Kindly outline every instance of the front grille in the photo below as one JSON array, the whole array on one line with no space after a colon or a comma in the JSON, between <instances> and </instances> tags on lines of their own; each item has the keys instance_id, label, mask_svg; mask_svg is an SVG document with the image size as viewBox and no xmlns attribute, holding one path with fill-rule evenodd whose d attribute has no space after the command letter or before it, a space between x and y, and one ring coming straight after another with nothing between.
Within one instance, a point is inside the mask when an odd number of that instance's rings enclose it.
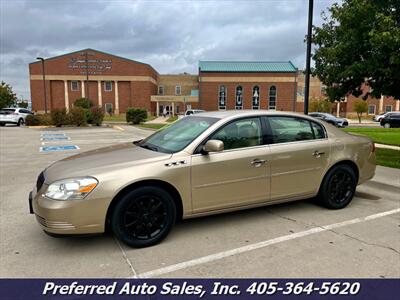
<instances>
[{"instance_id":1,"label":"front grille","mask_svg":"<svg viewBox=\"0 0 400 300\"><path fill-rule=\"evenodd\" d=\"M41 188L45 180L45 178L43 172L41 172L38 177L37 180L36 185L37 191L36 189L37 193Z\"/></svg>"}]
</instances>

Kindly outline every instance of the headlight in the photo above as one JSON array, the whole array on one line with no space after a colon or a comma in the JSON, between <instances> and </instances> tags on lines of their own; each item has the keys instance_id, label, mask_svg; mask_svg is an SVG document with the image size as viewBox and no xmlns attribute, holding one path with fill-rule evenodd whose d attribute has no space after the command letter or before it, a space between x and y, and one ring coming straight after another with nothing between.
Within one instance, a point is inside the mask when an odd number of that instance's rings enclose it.
<instances>
[{"instance_id":1,"label":"headlight","mask_svg":"<svg viewBox=\"0 0 400 300\"><path fill-rule=\"evenodd\" d=\"M54 182L49 185L45 194L46 197L57 200L76 200L83 199L97 186L98 182L95 178L91 177L84 177L80 178L76 178L66 179Z\"/></svg>"}]
</instances>

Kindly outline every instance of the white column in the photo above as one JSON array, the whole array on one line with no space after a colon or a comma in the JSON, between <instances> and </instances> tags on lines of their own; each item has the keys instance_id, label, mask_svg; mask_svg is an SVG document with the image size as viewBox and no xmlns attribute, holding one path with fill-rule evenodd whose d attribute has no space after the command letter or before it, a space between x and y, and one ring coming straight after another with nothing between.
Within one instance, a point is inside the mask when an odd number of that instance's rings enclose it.
<instances>
[{"instance_id":1,"label":"white column","mask_svg":"<svg viewBox=\"0 0 400 300\"><path fill-rule=\"evenodd\" d=\"M156 116L159 117L159 103L157 100L156 105Z\"/></svg>"},{"instance_id":2,"label":"white column","mask_svg":"<svg viewBox=\"0 0 400 300\"><path fill-rule=\"evenodd\" d=\"M173 117L175 113L174 110L174 102L171 102L172 114Z\"/></svg>"},{"instance_id":3,"label":"white column","mask_svg":"<svg viewBox=\"0 0 400 300\"><path fill-rule=\"evenodd\" d=\"M339 117L340 113L340 101L337 102L336 113L336 117Z\"/></svg>"},{"instance_id":4,"label":"white column","mask_svg":"<svg viewBox=\"0 0 400 300\"><path fill-rule=\"evenodd\" d=\"M400 99L395 99L395 111L399 111L400 109Z\"/></svg>"},{"instance_id":5,"label":"white column","mask_svg":"<svg viewBox=\"0 0 400 300\"><path fill-rule=\"evenodd\" d=\"M118 85L118 81L114 81L115 85L115 110L114 112L117 116L119 113L119 100Z\"/></svg>"},{"instance_id":6,"label":"white column","mask_svg":"<svg viewBox=\"0 0 400 300\"><path fill-rule=\"evenodd\" d=\"M85 83L83 79L81 82L81 97L84 98L85 96Z\"/></svg>"},{"instance_id":7,"label":"white column","mask_svg":"<svg viewBox=\"0 0 400 300\"><path fill-rule=\"evenodd\" d=\"M383 107L384 97L382 94L381 97L379 101L379 107L377 115L378 114L383 113Z\"/></svg>"},{"instance_id":8,"label":"white column","mask_svg":"<svg viewBox=\"0 0 400 300\"><path fill-rule=\"evenodd\" d=\"M65 101L65 107L68 112L69 109L69 100L68 85L68 81L66 80L64 80L64 87L65 95L64 93Z\"/></svg>"},{"instance_id":9,"label":"white column","mask_svg":"<svg viewBox=\"0 0 400 300\"><path fill-rule=\"evenodd\" d=\"M98 104L101 108L102 106L102 90L101 81L98 81Z\"/></svg>"}]
</instances>

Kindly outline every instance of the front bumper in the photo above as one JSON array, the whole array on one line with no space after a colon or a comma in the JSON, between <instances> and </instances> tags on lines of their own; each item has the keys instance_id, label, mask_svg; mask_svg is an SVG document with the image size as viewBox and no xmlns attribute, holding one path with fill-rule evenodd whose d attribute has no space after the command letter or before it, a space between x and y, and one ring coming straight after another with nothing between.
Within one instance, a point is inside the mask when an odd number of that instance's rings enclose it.
<instances>
[{"instance_id":1,"label":"front bumper","mask_svg":"<svg viewBox=\"0 0 400 300\"><path fill-rule=\"evenodd\" d=\"M105 205L103 199L90 199L63 201L53 200L43 196L40 191L36 193L34 189L29 195L29 202L30 212L36 215L36 219L42 228L42 229L49 233L66 235L73 234L82 234L103 233L105 229L105 219L107 210ZM44 185L41 191L48 187Z\"/></svg>"}]
</instances>

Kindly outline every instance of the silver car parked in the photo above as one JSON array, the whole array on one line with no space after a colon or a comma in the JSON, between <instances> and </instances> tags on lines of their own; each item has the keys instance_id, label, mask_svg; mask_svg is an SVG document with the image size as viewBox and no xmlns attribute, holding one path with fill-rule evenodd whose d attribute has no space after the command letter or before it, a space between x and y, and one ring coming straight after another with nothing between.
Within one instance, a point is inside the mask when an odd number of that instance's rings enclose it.
<instances>
[{"instance_id":1,"label":"silver car parked","mask_svg":"<svg viewBox=\"0 0 400 300\"><path fill-rule=\"evenodd\" d=\"M25 124L26 117L29 115L33 115L33 114L30 110L22 108L4 108L0 109L0 126L4 126L7 124L15 124L18 126Z\"/></svg>"}]
</instances>

